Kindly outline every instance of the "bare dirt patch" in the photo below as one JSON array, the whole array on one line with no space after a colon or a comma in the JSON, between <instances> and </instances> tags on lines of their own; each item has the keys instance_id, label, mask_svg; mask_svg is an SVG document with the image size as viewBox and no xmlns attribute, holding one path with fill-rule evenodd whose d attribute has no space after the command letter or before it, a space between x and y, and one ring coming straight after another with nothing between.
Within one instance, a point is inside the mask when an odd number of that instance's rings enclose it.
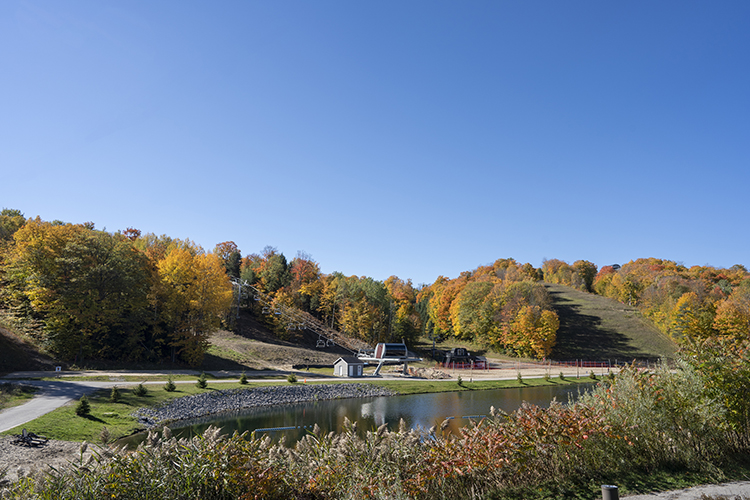
<instances>
[{"instance_id":1,"label":"bare dirt patch","mask_svg":"<svg viewBox=\"0 0 750 500\"><path fill-rule=\"evenodd\" d=\"M32 447L22 446L11 444L14 438L10 436L0 436L0 487L9 482L14 482L23 477L35 477L50 471L50 467L60 470L70 467L75 463L81 464L82 453L81 455L82 443L51 440L46 444ZM99 447L88 445L83 455L83 463L87 462L94 453L102 451ZM1 472L7 470L3 478Z\"/></svg>"}]
</instances>

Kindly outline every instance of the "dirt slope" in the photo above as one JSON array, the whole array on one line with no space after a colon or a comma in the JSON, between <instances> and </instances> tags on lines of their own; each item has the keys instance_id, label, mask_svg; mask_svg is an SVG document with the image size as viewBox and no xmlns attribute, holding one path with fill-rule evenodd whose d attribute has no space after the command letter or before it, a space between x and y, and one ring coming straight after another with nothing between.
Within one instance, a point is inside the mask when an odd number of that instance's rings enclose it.
<instances>
[{"instance_id":1,"label":"dirt slope","mask_svg":"<svg viewBox=\"0 0 750 500\"><path fill-rule=\"evenodd\" d=\"M341 347L333 345L318 347L318 334L304 330L289 330L283 340L278 337L247 311L241 311L236 332L220 331L213 334L210 340L212 345L202 367L209 370L228 369L234 370L249 369L272 369L289 370L295 365L332 365L340 356L351 355L351 352Z\"/></svg>"},{"instance_id":2,"label":"dirt slope","mask_svg":"<svg viewBox=\"0 0 750 500\"><path fill-rule=\"evenodd\" d=\"M43 370L48 370L53 369L54 363L51 359L41 354L32 347L8 330L0 326L0 375L14 371Z\"/></svg>"}]
</instances>

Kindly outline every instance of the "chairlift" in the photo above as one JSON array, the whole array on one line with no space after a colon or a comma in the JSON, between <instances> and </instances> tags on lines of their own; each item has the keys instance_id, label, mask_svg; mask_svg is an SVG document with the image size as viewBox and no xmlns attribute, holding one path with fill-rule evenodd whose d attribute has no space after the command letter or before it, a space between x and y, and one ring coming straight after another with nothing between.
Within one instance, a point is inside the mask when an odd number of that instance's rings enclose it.
<instances>
[{"instance_id":1,"label":"chairlift","mask_svg":"<svg viewBox=\"0 0 750 500\"><path fill-rule=\"evenodd\" d=\"M319 337L316 344L316 348L322 348L326 347L326 343L323 339L323 338L319 336Z\"/></svg>"}]
</instances>

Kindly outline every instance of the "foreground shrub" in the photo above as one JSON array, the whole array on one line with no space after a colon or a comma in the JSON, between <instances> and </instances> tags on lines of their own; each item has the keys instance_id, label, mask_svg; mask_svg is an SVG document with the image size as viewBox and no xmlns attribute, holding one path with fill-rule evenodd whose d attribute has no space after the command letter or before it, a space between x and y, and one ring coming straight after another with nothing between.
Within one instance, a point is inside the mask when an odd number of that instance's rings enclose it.
<instances>
[{"instance_id":1,"label":"foreground shrub","mask_svg":"<svg viewBox=\"0 0 750 500\"><path fill-rule=\"evenodd\" d=\"M704 470L711 467L710 463L721 458L723 434L720 428L726 413L715 399L707 397L703 378L689 365L681 361L677 370L670 370L665 365L652 372L639 370L632 367L622 370L613 382L601 385L597 390L582 398L581 404L606 409L604 419L619 439L611 439L598 444L611 456L620 457L620 462L626 468L638 468L650 470L662 467Z\"/></svg>"}]
</instances>

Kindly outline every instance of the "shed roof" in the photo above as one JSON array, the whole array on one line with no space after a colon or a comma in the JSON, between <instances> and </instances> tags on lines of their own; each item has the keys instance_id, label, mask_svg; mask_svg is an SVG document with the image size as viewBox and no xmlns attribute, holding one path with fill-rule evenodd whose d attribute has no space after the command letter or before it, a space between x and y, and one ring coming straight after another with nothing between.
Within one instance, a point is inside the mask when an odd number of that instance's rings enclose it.
<instances>
[{"instance_id":1,"label":"shed roof","mask_svg":"<svg viewBox=\"0 0 750 500\"><path fill-rule=\"evenodd\" d=\"M340 360L341 361L345 362L347 364L364 364L364 363L361 359L351 356L343 356L338 358L334 364L338 364Z\"/></svg>"}]
</instances>

